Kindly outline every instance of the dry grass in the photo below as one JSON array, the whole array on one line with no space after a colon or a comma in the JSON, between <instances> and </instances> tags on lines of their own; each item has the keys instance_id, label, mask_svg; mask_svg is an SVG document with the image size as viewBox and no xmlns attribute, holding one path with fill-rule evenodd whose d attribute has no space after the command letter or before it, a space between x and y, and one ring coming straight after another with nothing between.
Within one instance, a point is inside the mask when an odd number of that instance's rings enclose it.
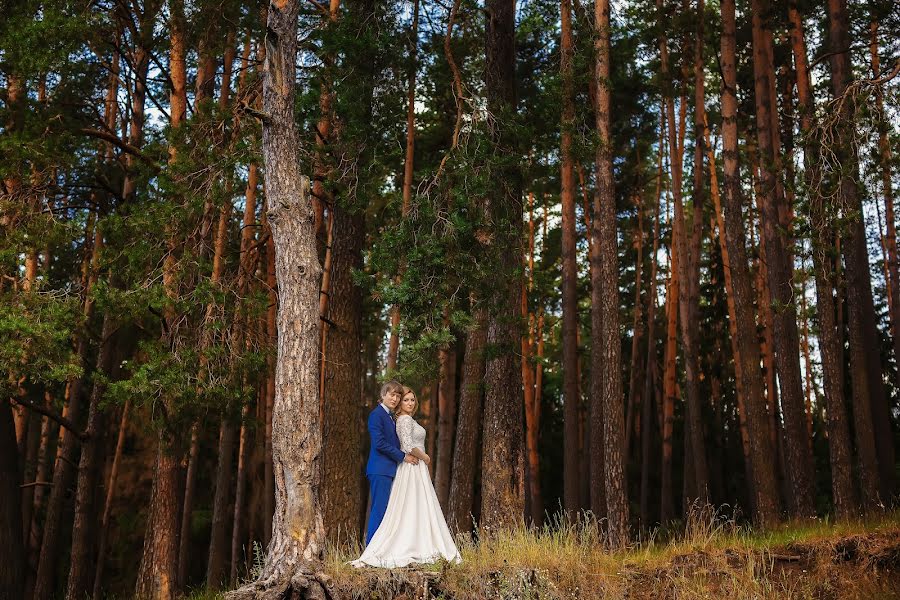
<instances>
[{"instance_id":1,"label":"dry grass","mask_svg":"<svg viewBox=\"0 0 900 600\"><path fill-rule=\"evenodd\" d=\"M587 514L577 522L555 522L541 529L522 528L485 535L476 544L470 536L460 536L458 543L463 560L460 565L441 563L408 569L355 569L346 563L362 553L358 542L328 548L325 570L333 582L333 598L348 599L425 597L455 599L506 598L537 599L598 598L658 598L815 599L900 598L900 512L885 513L864 521L832 522L825 520L788 523L762 534L708 511L696 510L679 533L664 541L653 535L622 551L607 552L601 524Z\"/></svg>"}]
</instances>

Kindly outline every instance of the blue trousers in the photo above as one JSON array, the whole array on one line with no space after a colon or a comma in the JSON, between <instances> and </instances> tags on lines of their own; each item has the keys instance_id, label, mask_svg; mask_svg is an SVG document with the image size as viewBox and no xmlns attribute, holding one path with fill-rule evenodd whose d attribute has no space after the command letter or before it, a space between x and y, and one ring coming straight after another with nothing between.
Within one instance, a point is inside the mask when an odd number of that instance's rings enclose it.
<instances>
[{"instance_id":1,"label":"blue trousers","mask_svg":"<svg viewBox=\"0 0 900 600\"><path fill-rule=\"evenodd\" d=\"M372 500L365 541L367 546L382 521L387 507L393 482L393 478L385 475L367 475L369 481L371 498Z\"/></svg>"}]
</instances>

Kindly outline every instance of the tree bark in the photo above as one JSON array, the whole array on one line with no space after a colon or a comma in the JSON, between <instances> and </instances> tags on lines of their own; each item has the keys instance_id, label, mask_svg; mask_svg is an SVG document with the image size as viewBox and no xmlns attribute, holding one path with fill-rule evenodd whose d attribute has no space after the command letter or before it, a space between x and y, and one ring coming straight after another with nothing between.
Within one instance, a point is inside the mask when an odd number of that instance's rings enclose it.
<instances>
[{"instance_id":1,"label":"tree bark","mask_svg":"<svg viewBox=\"0 0 900 600\"><path fill-rule=\"evenodd\" d=\"M723 28L721 38L723 142L724 170L724 207L726 226L726 238L731 265L736 321L740 352L741 370L745 378L747 418L750 441L754 516L757 523L764 526L773 525L778 519L778 502L777 489L768 436L768 428L760 365L759 347L756 343L756 327L753 312L753 296L745 240L745 229L742 214L742 192L739 178L736 82L735 0L722 0L721 5Z\"/></svg>"},{"instance_id":2,"label":"tree bark","mask_svg":"<svg viewBox=\"0 0 900 600\"><path fill-rule=\"evenodd\" d=\"M794 298L792 253L789 235L789 224L781 217L786 208L783 189L779 182L782 161L777 147L778 129L773 127L773 120L777 121L777 104L772 92L775 85L774 59L770 52L772 33L768 20L770 9L768 0L752 0L753 54L757 132L760 172L760 186L761 238L765 238L766 256L766 269L771 297L773 316L773 350L777 369L785 437L785 461L788 471L794 515L799 518L815 517L814 494L814 465L804 423L803 390L800 368L799 336Z\"/></svg>"},{"instance_id":3,"label":"tree bark","mask_svg":"<svg viewBox=\"0 0 900 600\"><path fill-rule=\"evenodd\" d=\"M455 349L451 347L439 351L440 370L438 435L436 464L434 470L434 482L436 493L440 504L446 512L450 492L452 457L452 446L455 435L456 425L456 365L457 361ZM445 324L449 326L449 313L445 311Z\"/></svg>"},{"instance_id":4,"label":"tree bark","mask_svg":"<svg viewBox=\"0 0 900 600\"><path fill-rule=\"evenodd\" d=\"M819 323L819 341L822 364L825 402L827 408L826 429L828 437L833 501L838 518L847 518L854 514L858 506L852 478L852 451L842 382L843 356L842 332L837 325L831 250L832 229L827 222L826 208L822 194L822 178L819 161L819 147L812 134L815 124L815 107L809 73L803 19L795 0L788 3L791 42L794 60L800 117L800 129L804 147L804 174L810 207L812 256L815 279L817 312Z\"/></svg>"},{"instance_id":5,"label":"tree bark","mask_svg":"<svg viewBox=\"0 0 900 600\"><path fill-rule=\"evenodd\" d=\"M318 382L319 322L318 299L322 268L317 257L313 209L310 199L309 181L299 173L299 142L295 125L294 111L299 3L294 0L277 0L269 5L267 21L266 58L263 69L263 149L268 216L275 248L276 276L279 292L278 328L279 332L272 428L273 462L276 498L272 537L268 547L265 564L257 581L228 595L232 598L280 597L291 588L299 594L313 590L323 594L318 583L311 578L314 563L321 561L324 550L324 523L320 500L322 439L319 416Z\"/></svg>"},{"instance_id":6,"label":"tree bark","mask_svg":"<svg viewBox=\"0 0 900 600\"><path fill-rule=\"evenodd\" d=\"M885 244L887 249L888 291L895 359L900 363L900 270L896 238L893 182L891 169L892 154L889 136L890 131L884 108L884 88L878 84L874 89L879 133L878 147L885 212L886 228ZM883 500L888 501L895 492L896 481L894 464L895 458L890 423L890 409L886 399L874 407L877 432L876 442L878 447L881 490ZM871 35L870 50L873 79L882 77L878 52L878 22L873 22L870 27Z\"/></svg>"},{"instance_id":7,"label":"tree bark","mask_svg":"<svg viewBox=\"0 0 900 600\"><path fill-rule=\"evenodd\" d=\"M363 396L361 372L362 292L353 280L353 271L363 269L362 250L365 238L365 219L363 214L340 205L335 207L333 215L333 275L331 281L331 296L328 305L328 318L335 325L329 328L329 360L326 364L329 372L324 398L325 406L323 428L324 451L323 456L324 471L323 506L327 534L332 540L347 539L360 530L359 518L364 502L360 478L364 470L360 460L363 441L360 429L354 425L364 417L360 413L360 400Z\"/></svg>"},{"instance_id":8,"label":"tree bark","mask_svg":"<svg viewBox=\"0 0 900 600\"><path fill-rule=\"evenodd\" d=\"M602 441L605 492L607 509L609 545L614 548L624 547L628 541L628 509L623 440L624 416L621 377L621 343L619 332L618 257L616 231L616 214L612 160L610 120L611 100L610 77L610 8L608 0L598 0L595 4L594 22L596 62L594 76L597 86L596 125L599 141L596 151L597 183L593 204L593 234L595 251L592 261L596 265L592 270L592 375L591 442L594 458ZM592 497L596 496L601 482L592 468Z\"/></svg>"},{"instance_id":9,"label":"tree bark","mask_svg":"<svg viewBox=\"0 0 900 600\"><path fill-rule=\"evenodd\" d=\"M516 163L518 143L513 128L507 125L517 116L515 73L515 0L487 0L485 6L487 16L486 39L485 91L488 111L494 117L490 122L490 139L496 161L491 165L492 179L498 183L497 191L484 201L487 218L497 225L491 246L500 272L495 275L487 326L487 345L489 349L485 374L486 393L484 413L482 480L482 526L486 532L519 525L524 517L524 470L521 368L515 353L521 343L517 324L520 311L520 281L515 272L521 267L522 229L521 175Z\"/></svg>"},{"instance_id":10,"label":"tree bark","mask_svg":"<svg viewBox=\"0 0 900 600\"><path fill-rule=\"evenodd\" d=\"M479 431L482 422L485 366L484 350L486 342L486 327L487 317L483 308L474 307L474 324L467 336L463 359L459 414L459 422L456 432L448 508L448 523L454 531L469 532L474 525L473 521L475 472L478 463ZM476 304L473 296L472 305Z\"/></svg>"},{"instance_id":11,"label":"tree bark","mask_svg":"<svg viewBox=\"0 0 900 600\"><path fill-rule=\"evenodd\" d=\"M872 420L883 417L877 410L883 400L884 392L881 382L881 364L877 346L871 342L879 338L876 327L864 223L862 217L862 205L857 191L858 161L850 140L855 117L852 99L847 98L840 106L837 139L840 168L839 192L842 204L850 217L843 246L843 254L847 265L846 274L852 400L863 508L870 511L887 498L880 498L879 464L883 458L878 451L878 429ZM846 0L828 0L831 81L833 94L837 99L845 94L853 77L847 49L850 45Z\"/></svg>"},{"instance_id":12,"label":"tree bark","mask_svg":"<svg viewBox=\"0 0 900 600\"><path fill-rule=\"evenodd\" d=\"M77 487L68 579L65 600L79 600L85 597L92 582L91 578L95 571L93 562L95 546L96 490L101 461L102 423L103 411L100 406L105 390L103 379L98 377L95 380L89 401L87 427L87 438L82 445L78 470ZM97 360L97 373L110 373L113 362L114 340L113 336L116 326L111 315L107 313L103 320L100 351Z\"/></svg>"},{"instance_id":13,"label":"tree bark","mask_svg":"<svg viewBox=\"0 0 900 600\"><path fill-rule=\"evenodd\" d=\"M576 336L578 324L577 305L576 224L572 138L575 125L574 90L574 51L571 0L561 0L561 42L560 46L562 90L561 155L562 250L562 356L564 425L564 508L570 519L578 512L580 505L579 481L580 473L578 448L579 426L579 402L577 368L578 353Z\"/></svg>"}]
</instances>

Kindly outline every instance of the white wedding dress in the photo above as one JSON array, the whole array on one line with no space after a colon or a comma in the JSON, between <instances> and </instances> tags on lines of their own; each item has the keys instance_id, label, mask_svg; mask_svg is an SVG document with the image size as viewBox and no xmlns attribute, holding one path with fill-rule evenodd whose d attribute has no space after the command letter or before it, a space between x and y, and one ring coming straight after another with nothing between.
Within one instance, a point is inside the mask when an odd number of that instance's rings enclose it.
<instances>
[{"instance_id":1,"label":"white wedding dress","mask_svg":"<svg viewBox=\"0 0 900 600\"><path fill-rule=\"evenodd\" d=\"M444 517L431 481L428 468L423 460L416 465L403 462L398 466L383 520L360 558L350 563L357 567L368 566L387 568L404 567L414 563L425 564L434 562L441 558L454 562L460 562L460 556ZM414 447L424 451L426 430L409 415L400 415L397 420L396 425L402 451L408 454Z\"/></svg>"}]
</instances>

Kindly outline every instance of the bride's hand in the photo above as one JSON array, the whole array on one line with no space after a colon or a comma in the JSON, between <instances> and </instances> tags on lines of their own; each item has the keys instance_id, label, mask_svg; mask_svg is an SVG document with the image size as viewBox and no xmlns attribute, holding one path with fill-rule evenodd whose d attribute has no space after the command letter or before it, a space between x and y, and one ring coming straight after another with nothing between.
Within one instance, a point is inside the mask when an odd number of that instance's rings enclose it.
<instances>
[{"instance_id":1,"label":"bride's hand","mask_svg":"<svg viewBox=\"0 0 900 600\"><path fill-rule=\"evenodd\" d=\"M430 456L426 454L424 460L425 464L429 466L430 466L431 462L431 458Z\"/></svg>"}]
</instances>

